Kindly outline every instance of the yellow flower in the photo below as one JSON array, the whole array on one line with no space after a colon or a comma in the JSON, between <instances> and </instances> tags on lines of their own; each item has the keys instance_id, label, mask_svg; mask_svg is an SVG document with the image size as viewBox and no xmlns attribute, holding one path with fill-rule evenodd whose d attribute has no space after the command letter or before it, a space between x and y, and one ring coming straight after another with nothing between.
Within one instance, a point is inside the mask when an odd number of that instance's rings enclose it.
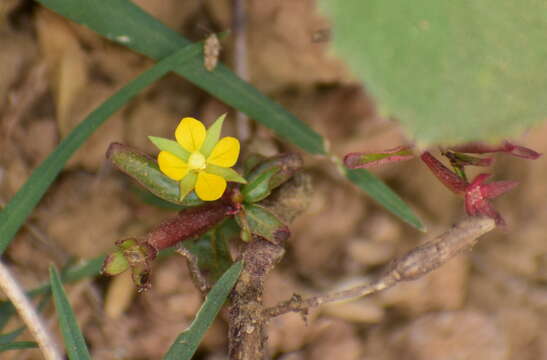
<instances>
[{"instance_id":1,"label":"yellow flower","mask_svg":"<svg viewBox=\"0 0 547 360\"><path fill-rule=\"evenodd\" d=\"M226 190L227 181L244 183L247 181L231 168L236 162L239 155L240 147L239 140L233 137L225 137L219 140L221 130L225 115L220 116L207 130L200 121L190 117L183 118L175 130L176 141L155 137L149 137L152 142L161 150L157 159L160 170L168 177L179 182L181 202L190 191L195 190L196 194L201 200L210 201L219 199Z\"/></svg>"}]
</instances>

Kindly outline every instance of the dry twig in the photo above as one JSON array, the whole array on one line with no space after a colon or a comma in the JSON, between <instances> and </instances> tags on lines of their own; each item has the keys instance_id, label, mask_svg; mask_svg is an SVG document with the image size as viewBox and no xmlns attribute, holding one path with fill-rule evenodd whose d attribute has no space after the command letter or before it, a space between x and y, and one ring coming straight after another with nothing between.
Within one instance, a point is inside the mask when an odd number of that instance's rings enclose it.
<instances>
[{"instance_id":1,"label":"dry twig","mask_svg":"<svg viewBox=\"0 0 547 360\"><path fill-rule=\"evenodd\" d=\"M490 218L470 217L465 219L438 237L415 248L392 262L380 277L371 283L342 291L303 299L296 295L290 299L274 307L264 310L264 315L270 318L290 312L300 312L305 314L310 307L315 307L325 303L346 300L368 295L393 286L399 282L417 279L436 269L457 255L472 248L480 236L494 229L496 223Z\"/></svg>"},{"instance_id":2,"label":"dry twig","mask_svg":"<svg viewBox=\"0 0 547 360\"><path fill-rule=\"evenodd\" d=\"M9 270L4 263L0 261L0 287L12 303L17 310L21 318L34 337L40 348L45 359L48 360L59 360L63 359L58 349L56 344L45 326L41 318L30 301Z\"/></svg>"}]
</instances>

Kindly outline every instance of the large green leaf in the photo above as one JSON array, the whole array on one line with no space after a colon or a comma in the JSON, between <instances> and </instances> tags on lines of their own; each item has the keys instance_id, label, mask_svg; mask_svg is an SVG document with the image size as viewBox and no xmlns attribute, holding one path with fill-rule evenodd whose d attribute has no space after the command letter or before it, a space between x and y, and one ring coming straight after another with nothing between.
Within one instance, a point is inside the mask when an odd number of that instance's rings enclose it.
<instances>
[{"instance_id":1,"label":"large green leaf","mask_svg":"<svg viewBox=\"0 0 547 360\"><path fill-rule=\"evenodd\" d=\"M106 1L88 0L38 0L44 5L54 11L76 22L84 25L108 38L154 59L161 59L190 42L165 26L128 0L110 0ZM255 88L241 79L222 64L218 65L214 71L205 70L202 57L191 61L188 65L174 70L187 79L228 104L248 115L265 126L273 130L280 136L296 144L308 152L323 155L325 151L322 137L301 121L282 107L262 94Z\"/></svg>"},{"instance_id":2,"label":"large green leaf","mask_svg":"<svg viewBox=\"0 0 547 360\"><path fill-rule=\"evenodd\" d=\"M50 279L52 292L57 313L60 327L68 357L71 360L84 360L91 359L84 339L75 317L74 313L65 293L59 274L55 268L51 265L50 270Z\"/></svg>"},{"instance_id":3,"label":"large green leaf","mask_svg":"<svg viewBox=\"0 0 547 360\"><path fill-rule=\"evenodd\" d=\"M539 121L547 119L547 2L542 0L471 0L449 1L429 0L417 2L402 0L347 0L341 1L323 0L321 4L333 22L333 45L336 52L345 60L371 91L385 111L399 120L411 136L422 144L445 143L457 143L474 140L493 140L512 135Z\"/></svg>"},{"instance_id":4,"label":"large green leaf","mask_svg":"<svg viewBox=\"0 0 547 360\"><path fill-rule=\"evenodd\" d=\"M184 64L189 62L192 57L196 57L201 51L201 46L197 44L180 49L164 59L129 83L97 108L66 137L39 167L34 170L31 176L23 186L0 213L0 255L4 251L19 228L23 223L61 170L66 162L70 157L108 117L118 110L145 88L163 76L175 67L184 68Z\"/></svg>"},{"instance_id":5,"label":"large green leaf","mask_svg":"<svg viewBox=\"0 0 547 360\"><path fill-rule=\"evenodd\" d=\"M225 302L230 292L238 279L243 266L241 261L232 265L217 282L208 294L190 327L181 333L176 339L165 356L163 360L188 360L192 358L202 338L206 331L210 326Z\"/></svg>"}]
</instances>

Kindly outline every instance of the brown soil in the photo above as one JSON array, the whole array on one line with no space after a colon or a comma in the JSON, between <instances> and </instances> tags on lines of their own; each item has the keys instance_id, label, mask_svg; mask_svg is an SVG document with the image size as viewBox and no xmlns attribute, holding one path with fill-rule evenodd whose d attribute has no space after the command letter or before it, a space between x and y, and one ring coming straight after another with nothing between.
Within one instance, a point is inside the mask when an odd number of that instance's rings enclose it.
<instances>
[{"instance_id":1,"label":"brown soil","mask_svg":"<svg viewBox=\"0 0 547 360\"><path fill-rule=\"evenodd\" d=\"M506 231L497 230L485 236L470 254L460 256L426 277L361 300L324 306L312 311L306 325L297 313L275 318L269 326L269 351L273 358L288 360L435 359L547 360L547 204L547 168L544 158L534 161L499 156L492 170L495 178L520 181L519 187L494 202L509 224ZM141 94L105 124L72 159L10 247L5 257L24 286L31 288L47 280L49 263L63 264L72 256L83 260L109 251L118 238L140 234L172 213L144 203L131 190L129 180L106 164L104 154L110 142L119 141L154 153L146 135L170 137L181 116L194 116L209 124L222 112L230 111L224 132L236 136L235 112L181 78L171 74ZM4 203L20 188L31 172L86 114L134 76L150 66L151 62L26 0L6 0L0 7L0 198ZM429 228L427 236L401 222L341 177L328 160L305 155L305 163L315 182L310 208L291 225L292 236L284 259L265 284L265 303L272 305L296 293L315 294L362 282L392 258L445 229L464 215L462 200L445 189L419 161L411 161L374 171L408 202ZM316 14L314 0L291 1L249 2L247 35L250 82L290 110L328 139L333 152L341 156L348 152L391 148L405 141L395 121L381 117L368 94L356 83L342 62L328 53L328 39L317 40L317 34L329 29L327 21ZM94 359L159 359L179 332L188 327L202 301L193 285L182 257L172 257L155 264L151 291L137 295L129 277L101 278L66 286ZM138 4L193 41L205 38L209 32L230 28L230 2L219 1L137 0ZM224 359L227 349L227 325L221 317L208 331L196 359ZM260 126L252 124L252 138L243 149L268 154L294 149ZM517 141L542 153L547 152L547 125L530 130ZM2 353L4 359L40 359L37 350ZM222 39L222 61L233 64L233 37ZM54 314L50 307L45 315L53 324Z\"/></svg>"}]
</instances>

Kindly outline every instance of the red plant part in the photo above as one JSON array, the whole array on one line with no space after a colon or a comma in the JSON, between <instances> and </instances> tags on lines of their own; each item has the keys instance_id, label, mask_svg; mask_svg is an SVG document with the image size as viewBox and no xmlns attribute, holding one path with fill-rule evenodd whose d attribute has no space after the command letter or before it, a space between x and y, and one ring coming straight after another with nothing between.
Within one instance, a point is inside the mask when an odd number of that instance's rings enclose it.
<instances>
[{"instance_id":1,"label":"red plant part","mask_svg":"<svg viewBox=\"0 0 547 360\"><path fill-rule=\"evenodd\" d=\"M490 203L488 200L499 196L517 186L519 182L511 181L499 181L486 184L484 182L492 175L488 174L480 174L467 186L464 197L466 212L471 216L485 215L494 219L497 225L505 225L505 222L501 216Z\"/></svg>"},{"instance_id":2,"label":"red plant part","mask_svg":"<svg viewBox=\"0 0 547 360\"><path fill-rule=\"evenodd\" d=\"M452 191L457 194L464 194L466 190L468 183L445 166L443 164L427 151L425 151L420 157L422 161L426 164L437 178L448 188Z\"/></svg>"},{"instance_id":3,"label":"red plant part","mask_svg":"<svg viewBox=\"0 0 547 360\"><path fill-rule=\"evenodd\" d=\"M451 147L450 149L458 152L467 153L475 153L479 154L500 152L507 153L514 156L522 158L534 160L543 155L535 151L526 147L514 144L508 141L504 141L501 145L491 145L483 143L477 142Z\"/></svg>"},{"instance_id":4,"label":"red plant part","mask_svg":"<svg viewBox=\"0 0 547 360\"><path fill-rule=\"evenodd\" d=\"M400 146L395 148L382 151L378 153L372 153L356 152L350 153L344 156L344 163L347 167L352 169L361 168L370 168L394 162L398 162L408 160L414 158L415 156L412 151L412 146Z\"/></svg>"}]
</instances>

